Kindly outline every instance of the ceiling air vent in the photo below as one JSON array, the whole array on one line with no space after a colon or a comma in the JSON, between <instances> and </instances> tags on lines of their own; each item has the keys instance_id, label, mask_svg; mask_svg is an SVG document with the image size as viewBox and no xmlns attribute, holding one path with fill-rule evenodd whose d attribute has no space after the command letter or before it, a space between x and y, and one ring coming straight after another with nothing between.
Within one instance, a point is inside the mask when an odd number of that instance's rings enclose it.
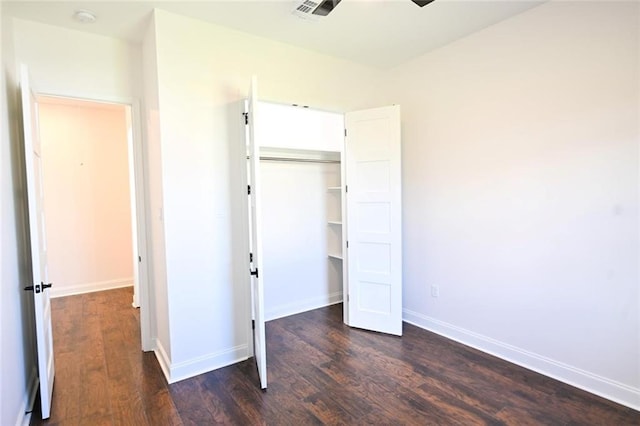
<instances>
[{"instance_id":1,"label":"ceiling air vent","mask_svg":"<svg viewBox=\"0 0 640 426\"><path fill-rule=\"evenodd\" d=\"M339 4L341 0L320 0L316 1L312 0L302 0L293 11L292 13L302 18L307 19L316 20L327 15Z\"/></svg>"}]
</instances>

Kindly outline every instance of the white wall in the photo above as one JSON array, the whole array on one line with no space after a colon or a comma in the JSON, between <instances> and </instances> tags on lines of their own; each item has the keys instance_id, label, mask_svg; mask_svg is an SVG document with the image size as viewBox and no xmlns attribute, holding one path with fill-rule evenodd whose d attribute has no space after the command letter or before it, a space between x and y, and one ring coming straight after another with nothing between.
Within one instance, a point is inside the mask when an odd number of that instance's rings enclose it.
<instances>
[{"instance_id":1,"label":"white wall","mask_svg":"<svg viewBox=\"0 0 640 426\"><path fill-rule=\"evenodd\" d=\"M343 111L377 104L371 89L378 86L381 75L365 67L165 12L156 11L156 35L161 133L164 219L167 279L171 341L170 380L175 380L246 358L249 338L246 272L241 266L246 254L243 242L245 227L240 209L247 190L242 185L242 153L243 131L241 123L242 101L247 95L251 74L259 76L259 91L264 99L305 105L328 110Z\"/></svg>"},{"instance_id":2,"label":"white wall","mask_svg":"<svg viewBox=\"0 0 640 426\"><path fill-rule=\"evenodd\" d=\"M0 251L0 290L3 294L0 298L0 392L0 424L5 425L22 424L29 409L30 394L35 384L35 350L33 338L33 305L31 294L23 291L22 287L30 281L30 266L25 261L28 248L26 236L25 210L23 156L21 152L21 133L19 126L17 69L14 59L12 21L6 17L2 17L2 73L0 91L0 111L1 115L0 138L0 203L0 234L1 238Z\"/></svg>"},{"instance_id":3,"label":"white wall","mask_svg":"<svg viewBox=\"0 0 640 426\"><path fill-rule=\"evenodd\" d=\"M15 50L18 63L26 63L29 67L35 88L39 93L72 96L99 100L120 99L132 99L141 95L140 58L140 47L118 39L81 32L14 18Z\"/></svg>"},{"instance_id":4,"label":"white wall","mask_svg":"<svg viewBox=\"0 0 640 426\"><path fill-rule=\"evenodd\" d=\"M638 192L639 128L639 4L630 2L550 2L458 41L395 69L391 74L393 99L403 107L404 267L404 295L405 319L634 407L640 407L640 337ZM440 297L430 297L430 286L439 286Z\"/></svg>"},{"instance_id":5,"label":"white wall","mask_svg":"<svg viewBox=\"0 0 640 426\"><path fill-rule=\"evenodd\" d=\"M82 102L46 98L39 101L39 117L44 185L44 197L49 279L55 284L50 293L54 297L133 285L131 210L129 180L127 109L123 105Z\"/></svg>"},{"instance_id":6,"label":"white wall","mask_svg":"<svg viewBox=\"0 0 640 426\"><path fill-rule=\"evenodd\" d=\"M155 312L155 320L151 325L151 335L154 336L157 356L167 376L171 355L167 285L166 276L166 258L164 233L162 187L163 183L159 102L159 96L155 17L152 17L145 34L142 46L142 64L144 104L144 121L147 184L147 204L148 208L147 219L150 240L149 255L150 259L149 280L153 285L153 290L150 294L149 302Z\"/></svg>"}]
</instances>

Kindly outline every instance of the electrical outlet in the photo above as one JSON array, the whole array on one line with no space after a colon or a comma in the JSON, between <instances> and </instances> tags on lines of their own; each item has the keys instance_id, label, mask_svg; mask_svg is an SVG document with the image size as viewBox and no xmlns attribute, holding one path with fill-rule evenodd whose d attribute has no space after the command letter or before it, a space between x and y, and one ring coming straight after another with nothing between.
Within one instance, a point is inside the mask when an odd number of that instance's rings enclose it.
<instances>
[{"instance_id":1,"label":"electrical outlet","mask_svg":"<svg viewBox=\"0 0 640 426\"><path fill-rule=\"evenodd\" d=\"M437 286L433 286L432 284L431 289L431 296L435 298L439 297L439 287Z\"/></svg>"}]
</instances>

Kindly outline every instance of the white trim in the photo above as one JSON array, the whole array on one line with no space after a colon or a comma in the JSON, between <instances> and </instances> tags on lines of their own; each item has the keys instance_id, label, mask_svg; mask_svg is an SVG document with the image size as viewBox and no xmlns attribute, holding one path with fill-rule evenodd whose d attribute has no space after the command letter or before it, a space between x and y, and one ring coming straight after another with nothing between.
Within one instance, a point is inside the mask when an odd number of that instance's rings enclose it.
<instances>
[{"instance_id":1,"label":"white trim","mask_svg":"<svg viewBox=\"0 0 640 426\"><path fill-rule=\"evenodd\" d=\"M139 235L138 228L138 204L137 202L138 194L136 186L136 175L140 174L135 164L135 155L136 145L134 142L134 131L135 133L133 114L133 108L128 105L125 106L126 116L127 138L127 158L129 182L129 196L131 235L133 275L133 288L132 305L135 309L140 307L139 296L139 276L140 274L139 263L140 256L138 247L139 243L138 239Z\"/></svg>"},{"instance_id":2,"label":"white trim","mask_svg":"<svg viewBox=\"0 0 640 426\"><path fill-rule=\"evenodd\" d=\"M507 361L602 397L640 411L640 389L632 387L558 361L549 358L447 323L409 310L403 309L403 321L414 325Z\"/></svg>"},{"instance_id":3,"label":"white trim","mask_svg":"<svg viewBox=\"0 0 640 426\"><path fill-rule=\"evenodd\" d=\"M170 376L167 380L169 384L183 380L224 367L246 360L248 347L246 345L241 345L225 350L219 352L206 355L182 362L171 365L170 370Z\"/></svg>"},{"instance_id":4,"label":"white trim","mask_svg":"<svg viewBox=\"0 0 640 426\"><path fill-rule=\"evenodd\" d=\"M238 121L238 130L242 135L242 143L232 144L233 169L237 174L232 180L236 186L233 190L234 197L238 197L238 200L233 202L233 208L241 211L234 211L232 223L234 227L234 232L237 236L234 241L236 255L234 257L235 269L234 273L237 278L234 279L243 290L242 297L244 304L238 307L244 310L247 319L246 326L247 356L250 357L254 355L254 347L252 321L254 320L253 315L252 290L251 276L249 272L251 268L249 258L250 249L249 198L246 189L248 185L248 161L247 157L248 127L245 123L243 114L248 113L248 100L244 99L234 104L237 108L234 113Z\"/></svg>"},{"instance_id":5,"label":"white trim","mask_svg":"<svg viewBox=\"0 0 640 426\"><path fill-rule=\"evenodd\" d=\"M31 372L31 375L27 389L24 396L22 404L15 423L16 426L28 426L30 423L33 408L35 405L35 400L38 388L39 388L39 381L36 368L34 367Z\"/></svg>"},{"instance_id":6,"label":"white trim","mask_svg":"<svg viewBox=\"0 0 640 426\"><path fill-rule=\"evenodd\" d=\"M56 98L89 102L110 104L125 105L133 106L133 104L138 103L137 99L131 97L111 96L103 94L91 94L81 93L83 94L62 91L60 92L46 92L37 91L37 97Z\"/></svg>"},{"instance_id":7,"label":"white trim","mask_svg":"<svg viewBox=\"0 0 640 426\"><path fill-rule=\"evenodd\" d=\"M50 290L50 298L56 298L93 292L102 291L133 286L133 280L130 276L129 278L123 278L112 280L89 283L78 284L66 286L52 286Z\"/></svg>"},{"instance_id":8,"label":"white trim","mask_svg":"<svg viewBox=\"0 0 640 426\"><path fill-rule=\"evenodd\" d=\"M316 309L340 303L343 301L343 291L331 293L321 297L307 299L274 307L265 312L265 321L269 321L288 316Z\"/></svg>"},{"instance_id":9,"label":"white trim","mask_svg":"<svg viewBox=\"0 0 640 426\"><path fill-rule=\"evenodd\" d=\"M138 280L133 302L140 311L141 346L143 351L150 351L155 348L154 337L152 334L152 325L156 322L155 311L152 306L153 287L149 279L149 253L148 246L150 238L147 229L147 223L148 205L146 192L147 180L145 148L145 140L142 133L143 122L140 103L137 99L132 99L129 104L131 108L130 112L131 124L133 131L132 149L133 159L133 186L130 191L135 193L135 206L136 212L135 217L137 234L133 235L140 260L136 261L136 256L134 252L134 268L137 268Z\"/></svg>"},{"instance_id":10,"label":"white trim","mask_svg":"<svg viewBox=\"0 0 640 426\"><path fill-rule=\"evenodd\" d=\"M154 353L160 365L162 371L168 383L171 383L170 378L170 366L171 362L169 357L162 344L158 339L154 339Z\"/></svg>"}]
</instances>

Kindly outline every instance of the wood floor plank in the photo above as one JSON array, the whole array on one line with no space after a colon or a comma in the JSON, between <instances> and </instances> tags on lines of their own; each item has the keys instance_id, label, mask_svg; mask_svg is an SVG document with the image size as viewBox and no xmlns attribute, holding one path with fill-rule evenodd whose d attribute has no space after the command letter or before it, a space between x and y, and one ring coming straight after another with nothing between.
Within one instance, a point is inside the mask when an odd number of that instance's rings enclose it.
<instances>
[{"instance_id":1,"label":"wood floor plank","mask_svg":"<svg viewBox=\"0 0 640 426\"><path fill-rule=\"evenodd\" d=\"M184 424L171 396L167 388L165 388L150 394L143 393L142 398L145 411L149 424L150 425L182 426Z\"/></svg>"},{"instance_id":2,"label":"wood floor plank","mask_svg":"<svg viewBox=\"0 0 640 426\"><path fill-rule=\"evenodd\" d=\"M216 420L203 401L198 383L198 379L193 380L185 380L174 384L170 386L170 394L179 413L181 419L184 425L194 425L214 424Z\"/></svg>"},{"instance_id":3,"label":"wood floor plank","mask_svg":"<svg viewBox=\"0 0 640 426\"><path fill-rule=\"evenodd\" d=\"M192 425L215 424L244 425L307 425L311 424L352 425L368 424L385 425L640 425L640 413L405 323L403 338L349 328L342 323L342 305L337 305L267 322L268 390L261 391L255 361L251 359L170 385L166 381L154 354L140 352L139 311L131 307L131 288L57 298L52 301L55 351L57 372L51 419L42 422L37 411L32 418L33 425Z\"/></svg>"},{"instance_id":4,"label":"wood floor plank","mask_svg":"<svg viewBox=\"0 0 640 426\"><path fill-rule=\"evenodd\" d=\"M275 380L289 388L289 392L298 400L304 401L304 405L309 412L324 424L330 424L353 423L359 419L358 415L343 407L341 398L334 399L336 389L341 387L335 382L330 386L308 379L318 373L318 367L312 366L308 366L302 370L296 368L283 357L278 357L273 362L275 369L285 372L285 377L281 380Z\"/></svg>"},{"instance_id":5,"label":"wood floor plank","mask_svg":"<svg viewBox=\"0 0 640 426\"><path fill-rule=\"evenodd\" d=\"M365 347L359 355L361 362L355 363L349 368L353 373L353 382L357 383L363 380L372 380L382 385L387 389L401 395L411 409L419 411L423 407L429 411L428 417L437 421L441 406L447 408L440 416L446 415L451 421L457 416L465 423L475 422L480 423L489 417L488 411L484 413L472 407L462 406L457 398L436 398L430 393L417 393L410 389L419 389L425 378L415 372L410 364L396 358L389 357L378 350L371 347ZM339 350L335 356L336 360L326 365L329 371L337 365L340 370L345 363L344 357L353 356L347 349L342 355ZM313 333L304 333L306 339L327 339L331 341L339 336L330 330L324 335L317 336ZM386 373L382 376L378 376L366 366L375 365ZM430 400L437 400L440 404L434 405ZM345 375L342 371L338 370L337 376ZM339 343L334 341L336 347L340 347ZM454 402L447 404L447 399ZM359 332L363 335L371 333ZM397 338L393 344L397 344ZM357 337L353 336L354 342Z\"/></svg>"},{"instance_id":6,"label":"wood floor plank","mask_svg":"<svg viewBox=\"0 0 640 426\"><path fill-rule=\"evenodd\" d=\"M80 354L72 352L63 352L56 355L56 371L55 384L51 410L51 422L56 422L80 416L81 359Z\"/></svg>"},{"instance_id":7,"label":"wood floor plank","mask_svg":"<svg viewBox=\"0 0 640 426\"><path fill-rule=\"evenodd\" d=\"M140 353L141 356L137 358L140 364L140 371L139 376L135 376L138 392L141 396L142 402L150 425L166 424L167 425L182 425L183 423L169 391L168 386L159 365L153 353Z\"/></svg>"},{"instance_id":8,"label":"wood floor plank","mask_svg":"<svg viewBox=\"0 0 640 426\"><path fill-rule=\"evenodd\" d=\"M105 416L111 414L111 409L110 398L108 392L108 379L104 365L96 367L89 367L85 364L81 374L83 378L81 386L80 404L81 418Z\"/></svg>"},{"instance_id":9,"label":"wood floor plank","mask_svg":"<svg viewBox=\"0 0 640 426\"><path fill-rule=\"evenodd\" d=\"M324 391L332 401L335 409L339 409L345 413L345 418L360 419L365 417L373 408L368 402L352 390L360 385L360 380L349 381L349 378L341 374L332 374L328 367L332 361L330 357L323 354L315 348L303 342L297 335L290 333L283 327L279 327L275 324L269 325L273 330L273 334L290 338L284 339L278 344L271 344L268 352L271 357L270 366L277 367L272 369L271 377L277 381L281 371L285 371L279 364L286 365L293 370L295 374L299 375L319 389ZM300 357L299 353L305 353L305 357ZM287 341L291 342L290 346L283 343ZM341 356L336 351L335 357Z\"/></svg>"},{"instance_id":10,"label":"wood floor plank","mask_svg":"<svg viewBox=\"0 0 640 426\"><path fill-rule=\"evenodd\" d=\"M229 374L228 379L217 374L206 374L200 383L203 400L206 405L209 409L216 424L230 424L236 421L241 421L245 424L261 424L264 413L261 409L264 404L257 404L258 399L255 396L257 392L252 392L256 387L249 388L244 385L244 381L235 380L236 374Z\"/></svg>"},{"instance_id":11,"label":"wood floor plank","mask_svg":"<svg viewBox=\"0 0 640 426\"><path fill-rule=\"evenodd\" d=\"M149 425L146 416L145 411L140 399L140 396L132 396L131 398L124 400L120 399L112 402L112 421L114 425L123 426L127 426L131 425L142 426Z\"/></svg>"},{"instance_id":12,"label":"wood floor plank","mask_svg":"<svg viewBox=\"0 0 640 426\"><path fill-rule=\"evenodd\" d=\"M515 402L523 398L517 393L522 387L520 383L511 379L509 374L503 374L499 371L485 370L473 353L466 354L465 359L459 359L454 363L455 367L443 368L442 362L437 363L437 372L426 369L432 360L422 359L418 368L412 366L418 357L412 356L412 363L403 363L403 357L394 354L391 348L400 346L399 340L387 336L381 337L374 333L357 331L351 334L351 343L363 345L363 365L378 365L392 376L402 378L404 384L422 389L422 396L428 400L437 399L440 406L447 407L447 414L451 421L458 415L463 423L482 422L505 406L507 401ZM541 401L552 392L544 392L538 389L533 389L525 383L528 391L522 395ZM456 389L448 386L450 379L457 377L457 382L467 385L471 384L471 389ZM471 375L477 375L477 380L471 382L466 378ZM313 339L313 333L304 333L305 339ZM384 353L377 350L387 343ZM510 389L511 395L505 395L504 389ZM329 331L326 338L331 339L333 332ZM442 380L433 380L434 375L440 376ZM483 398L472 398L471 395L477 395ZM484 405L481 400L491 402ZM376 342L376 350L371 349Z\"/></svg>"}]
</instances>

